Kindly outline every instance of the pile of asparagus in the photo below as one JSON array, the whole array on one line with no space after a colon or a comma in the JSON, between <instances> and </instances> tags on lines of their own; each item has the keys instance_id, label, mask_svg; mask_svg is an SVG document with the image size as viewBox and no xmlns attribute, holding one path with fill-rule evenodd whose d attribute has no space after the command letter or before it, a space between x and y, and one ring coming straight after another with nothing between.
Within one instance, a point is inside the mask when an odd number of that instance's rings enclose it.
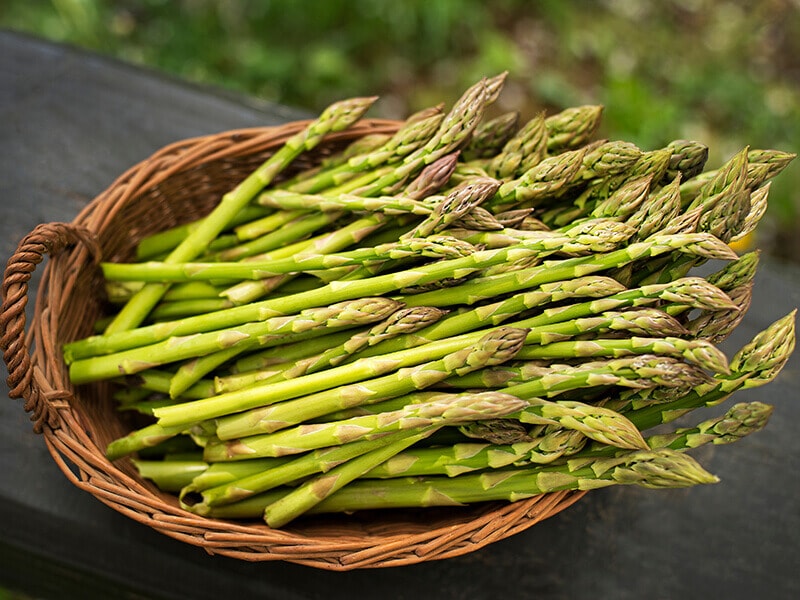
<instances>
[{"instance_id":1,"label":"pile of asparagus","mask_svg":"<svg viewBox=\"0 0 800 600\"><path fill-rule=\"evenodd\" d=\"M102 263L109 300L118 306L93 335L62 348L74 384L114 380L119 410L140 412L149 423L108 445L108 459L132 458L141 475L177 496L188 512L220 518L259 518L278 528L305 514L517 500L557 490L586 490L614 484L677 487L717 481L684 451L706 444L727 444L763 427L773 408L759 403L739 403L717 418L655 435L644 433L701 407L717 405L737 391L769 383L780 371L794 348L794 312L776 322L729 359L717 346L739 323L750 305L758 252L737 255L730 244L752 233L765 211L770 182L795 156L781 151L744 148L716 170L704 170L709 150L700 142L680 140L648 152L626 141L596 140L602 107L582 105L520 124L517 113L488 116L505 80L503 75L478 81L446 112L441 105L412 114L393 135L364 135L310 169L292 170L293 160L360 119L376 98L356 98L333 104L224 196L207 217L142 239L136 263ZM700 278L692 269L713 260L717 271Z\"/></svg>"}]
</instances>

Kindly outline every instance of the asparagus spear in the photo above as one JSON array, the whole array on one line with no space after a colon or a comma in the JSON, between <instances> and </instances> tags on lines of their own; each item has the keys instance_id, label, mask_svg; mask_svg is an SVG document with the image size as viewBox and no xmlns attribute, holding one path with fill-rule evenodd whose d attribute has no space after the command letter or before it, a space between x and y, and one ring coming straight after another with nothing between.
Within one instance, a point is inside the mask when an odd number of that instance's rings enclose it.
<instances>
[{"instance_id":1,"label":"asparagus spear","mask_svg":"<svg viewBox=\"0 0 800 600\"><path fill-rule=\"evenodd\" d=\"M575 365L548 364L545 368L536 363L515 367L484 371L448 381L452 386L475 387L504 387L504 391L525 399L533 397L552 397L571 390L604 386L618 386L642 389L655 386L670 387L689 385L697 386L710 380L709 376L699 369L672 358L654 355L642 355L602 361L589 361Z\"/></svg>"},{"instance_id":2,"label":"asparagus spear","mask_svg":"<svg viewBox=\"0 0 800 600\"><path fill-rule=\"evenodd\" d=\"M547 130L544 113L540 113L528 122L503 146L502 151L495 156L486 167L487 174L498 179L515 179L533 167L544 158L547 150Z\"/></svg>"},{"instance_id":3,"label":"asparagus spear","mask_svg":"<svg viewBox=\"0 0 800 600\"><path fill-rule=\"evenodd\" d=\"M398 309L398 304L382 298L378 299L364 299L331 305L327 310L316 309L304 311L290 319L293 333L324 329L350 328L379 321ZM171 379L169 390L170 397L177 398L207 374L241 354L260 345L259 337L253 337L247 341L192 359L181 365Z\"/></svg>"},{"instance_id":4,"label":"asparagus spear","mask_svg":"<svg viewBox=\"0 0 800 600\"><path fill-rule=\"evenodd\" d=\"M774 150L749 149L747 153L747 173L745 185L748 189L755 189L769 179L773 178L789 165L797 154ZM729 167L728 163L717 169L703 172L692 178L685 181L681 188L681 194L685 205L692 202L702 189Z\"/></svg>"},{"instance_id":5,"label":"asparagus spear","mask_svg":"<svg viewBox=\"0 0 800 600\"><path fill-rule=\"evenodd\" d=\"M537 286L546 283L579 275L583 276L605 270L617 268L636 261L676 251L711 259L731 260L736 258L735 253L714 236L702 233L652 236L646 240L607 253L548 262L536 267L492 277L476 277L456 288L434 291L402 298L409 305L450 306L457 304L472 304L501 294Z\"/></svg>"},{"instance_id":6,"label":"asparagus spear","mask_svg":"<svg viewBox=\"0 0 800 600\"><path fill-rule=\"evenodd\" d=\"M286 183L283 188L293 192L308 194L314 194L340 185L367 171L373 170L380 166L398 161L428 142L441 125L444 117L440 109L420 115L412 115L391 138L378 148L350 157L346 162L331 169L323 169L314 176L300 181Z\"/></svg>"},{"instance_id":7,"label":"asparagus spear","mask_svg":"<svg viewBox=\"0 0 800 600\"><path fill-rule=\"evenodd\" d=\"M368 297L357 300L347 301L320 308L308 309L286 317L274 317L261 321L244 324L232 329L172 338L151 345L111 354L75 361L70 366L70 378L77 384L117 377L121 374L131 374L172 362L195 358L220 350L245 349L272 344L280 344L289 336L329 327L352 326L358 322L364 323L380 320L400 307L399 303L388 298L379 297L373 298Z\"/></svg>"},{"instance_id":8,"label":"asparagus spear","mask_svg":"<svg viewBox=\"0 0 800 600\"><path fill-rule=\"evenodd\" d=\"M419 430L402 430L374 439L361 440L314 450L299 456L290 455L286 457L276 458L272 457L234 462L210 463L216 467L230 465L234 468L236 477L218 477L218 484L211 486L195 481L185 486L181 493L181 502L183 507L196 514L207 514L210 508L238 502L279 486L299 481L318 473L327 473L338 466L369 452L397 442L413 444L434 432L437 427L430 427ZM275 465L259 466L263 461L281 461ZM254 462L257 466L249 467Z\"/></svg>"},{"instance_id":9,"label":"asparagus spear","mask_svg":"<svg viewBox=\"0 0 800 600\"><path fill-rule=\"evenodd\" d=\"M320 117L312 122L302 131L289 138L282 147L278 150L234 189L224 195L220 202L212 211L167 257L167 262L177 263L193 259L202 253L208 245L252 199L263 188L274 180L275 176L298 156L318 145L328 133L345 129L360 118L377 98L357 98L335 103L324 110ZM105 331L111 333L133 329L143 321L147 314L159 301L169 286L163 284L150 284L141 289L123 308Z\"/></svg>"},{"instance_id":10,"label":"asparagus spear","mask_svg":"<svg viewBox=\"0 0 800 600\"><path fill-rule=\"evenodd\" d=\"M620 241L630 230L613 221L599 222L595 231L580 231L573 237L567 235L559 239L526 240L515 246L476 252L466 257L440 261L419 266L409 270L379 275L363 280L334 282L317 289L198 316L142 327L113 335L93 336L65 345L63 350L67 361L143 345L170 337L236 326L251 321L300 311L310 307L362 297L379 295L416 285L425 284L452 277L459 278L493 265L563 250L576 251L590 247L607 247ZM501 277L510 284L511 290L556 281L615 267L641 258L675 250L697 253L716 258L730 258L733 252L711 236L695 235L659 237L606 254L577 257L526 271L523 282L519 271ZM419 299L430 297L433 293L405 297L408 303L413 297L413 305L437 305ZM453 304L451 288L445 296L446 305ZM458 290L471 289L472 285L464 284Z\"/></svg>"},{"instance_id":11,"label":"asparagus spear","mask_svg":"<svg viewBox=\"0 0 800 600\"><path fill-rule=\"evenodd\" d=\"M752 191L749 195L749 211L747 215L732 234L729 241L734 242L741 240L751 233L755 231L756 227L766 212L768 205L768 197L771 187L771 183L766 183L762 187Z\"/></svg>"},{"instance_id":12,"label":"asparagus spear","mask_svg":"<svg viewBox=\"0 0 800 600\"><path fill-rule=\"evenodd\" d=\"M661 181L662 185L672 181L677 177L683 180L689 180L702 172L707 161L709 151L708 147L700 142L692 140L674 140L666 146L671 151L671 155L667 169Z\"/></svg>"},{"instance_id":13,"label":"asparagus spear","mask_svg":"<svg viewBox=\"0 0 800 600\"><path fill-rule=\"evenodd\" d=\"M435 427L430 427L403 437L398 437L389 443L370 450L335 467L327 473L314 476L266 507L264 513L264 520L271 528L279 528L289 523L367 472L371 469L433 433Z\"/></svg>"},{"instance_id":14,"label":"asparagus spear","mask_svg":"<svg viewBox=\"0 0 800 600\"><path fill-rule=\"evenodd\" d=\"M706 444L722 445L732 443L763 429L766 425L773 411L772 406L759 402L735 403L726 413L721 416L708 419L692 427L678 429L672 432L654 435L647 438L648 444L651 448L660 448L665 447L678 450L691 450Z\"/></svg>"},{"instance_id":15,"label":"asparagus spear","mask_svg":"<svg viewBox=\"0 0 800 600\"><path fill-rule=\"evenodd\" d=\"M637 354L657 354L663 356L679 357L691 363L714 372L729 373L726 356L709 341L702 339L686 339L668 336L650 338L633 336L629 338L563 341L550 343L542 346L526 345L517 358L524 360L545 360L593 357L619 357Z\"/></svg>"},{"instance_id":16,"label":"asparagus spear","mask_svg":"<svg viewBox=\"0 0 800 600\"><path fill-rule=\"evenodd\" d=\"M753 283L751 282L735 288L726 293L736 305L735 309L715 311L706 311L688 321L685 326L694 337L704 339L716 344L725 341L746 315L751 303L753 291Z\"/></svg>"},{"instance_id":17,"label":"asparagus spear","mask_svg":"<svg viewBox=\"0 0 800 600\"><path fill-rule=\"evenodd\" d=\"M748 167L748 160L749 148L745 147L728 160L715 174L714 177L706 182L686 208L688 210L700 205L712 198L716 196L721 192L727 190L739 191L745 189Z\"/></svg>"},{"instance_id":18,"label":"asparagus spear","mask_svg":"<svg viewBox=\"0 0 800 600\"><path fill-rule=\"evenodd\" d=\"M212 281L222 279L260 279L285 274L314 271L410 257L443 258L464 257L476 250L467 242L445 236L430 235L426 237L408 237L397 242L353 250L349 252L336 254L313 254L306 252L291 258L270 261L187 263L174 264L150 261L143 263L100 263L104 276L110 280L135 281L190 281L199 280Z\"/></svg>"},{"instance_id":19,"label":"asparagus spear","mask_svg":"<svg viewBox=\"0 0 800 600\"><path fill-rule=\"evenodd\" d=\"M500 185L499 181L486 177L481 177L468 180L454 188L441 202L437 203L432 213L410 231L403 235L401 239L417 237L425 237L439 232L469 212L474 207L493 195Z\"/></svg>"},{"instance_id":20,"label":"asparagus spear","mask_svg":"<svg viewBox=\"0 0 800 600\"><path fill-rule=\"evenodd\" d=\"M161 491L178 492L184 487L190 484L195 476L205 472L208 468L208 463L201 460L172 460L168 461L160 460L137 460L133 462L141 478L152 480Z\"/></svg>"},{"instance_id":21,"label":"asparagus spear","mask_svg":"<svg viewBox=\"0 0 800 600\"><path fill-rule=\"evenodd\" d=\"M552 155L565 150L577 148L586 144L595 133L599 126L602 117L603 107L598 105L586 105L582 106L570 107L545 119L545 124L547 131L547 152Z\"/></svg>"},{"instance_id":22,"label":"asparagus spear","mask_svg":"<svg viewBox=\"0 0 800 600\"><path fill-rule=\"evenodd\" d=\"M412 307L397 310L384 321L365 331L355 334L342 344L328 349L322 354L298 361L292 369L284 376L293 377L299 374L312 373L331 366L337 366L353 356L366 347L373 346L378 343L398 336L415 332L439 320L446 312L433 307Z\"/></svg>"},{"instance_id":23,"label":"asparagus spear","mask_svg":"<svg viewBox=\"0 0 800 600\"><path fill-rule=\"evenodd\" d=\"M534 464L548 464L558 460L563 463L569 460L574 464L589 457L615 455L620 450L597 443L585 449L586 437L575 431L556 429L528 441L511 444L461 443L448 447L411 448L400 453L369 471L362 477L384 479L400 477L413 477L435 475L458 476L468 472ZM669 433L659 434L644 438L651 449L667 448L678 451L692 450L707 444L721 445L734 442L764 428L773 410L771 406L758 402L734 404L724 415L706 420L692 427L681 428Z\"/></svg>"},{"instance_id":24,"label":"asparagus spear","mask_svg":"<svg viewBox=\"0 0 800 600\"><path fill-rule=\"evenodd\" d=\"M422 428L502 416L517 412L526 406L526 402L508 394L488 392L473 394L442 394L427 402L407 405L400 410L327 423L305 424L272 433L250 436L234 440L209 442L204 449L204 459L210 461L231 461L267 456L283 456L302 453L308 450L346 444L354 441L379 438L390 432Z\"/></svg>"},{"instance_id":25,"label":"asparagus spear","mask_svg":"<svg viewBox=\"0 0 800 600\"><path fill-rule=\"evenodd\" d=\"M463 506L471 503L502 500L514 502L542 494L568 490L589 490L614 485L638 485L653 489L689 487L693 485L716 483L718 479L706 471L689 455L671 449L633 451L614 458L599 458L572 468L568 465L548 466L463 475L451 478L443 476L396 478L384 480L368 479L353 482L311 509L307 514L317 514L366 510L440 506ZM263 514L264 507L282 495L285 490L274 490L246 501L218 508L209 512L211 518L253 518Z\"/></svg>"},{"instance_id":26,"label":"asparagus spear","mask_svg":"<svg viewBox=\"0 0 800 600\"><path fill-rule=\"evenodd\" d=\"M330 196L310 194L302 194L280 189L265 191L257 197L255 201L262 206L286 210L313 210L325 212L337 212L341 211L356 212L366 212L379 211L390 215L399 214L428 215L433 211L433 203L429 198L423 201L402 195L367 197L350 194L340 194L334 197Z\"/></svg>"},{"instance_id":27,"label":"asparagus spear","mask_svg":"<svg viewBox=\"0 0 800 600\"><path fill-rule=\"evenodd\" d=\"M494 212L499 212L528 205L536 205L536 202L548 197L574 182L579 177L586 153L586 148L567 151L557 155L545 158L516 179L503 183L498 190L496 195L485 206Z\"/></svg>"},{"instance_id":28,"label":"asparagus spear","mask_svg":"<svg viewBox=\"0 0 800 600\"><path fill-rule=\"evenodd\" d=\"M770 382L779 374L794 349L795 343L795 311L772 323L769 327L758 334L735 354L729 364L731 374L715 374L710 382L694 387L691 392L671 402L653 405L648 405L625 412L641 431L669 422L696 408L703 406L712 406L719 403L736 391L760 386Z\"/></svg>"},{"instance_id":29,"label":"asparagus spear","mask_svg":"<svg viewBox=\"0 0 800 600\"><path fill-rule=\"evenodd\" d=\"M452 227L481 231L497 231L505 229L505 226L489 211L479 206L475 206L467 213L463 215L453 222Z\"/></svg>"},{"instance_id":30,"label":"asparagus spear","mask_svg":"<svg viewBox=\"0 0 800 600\"><path fill-rule=\"evenodd\" d=\"M275 228L258 237L212 254L208 258L218 261L235 261L269 252L306 238L337 221L342 216L344 212L326 212L312 213L301 211L284 211L284 215L291 217L284 226ZM180 263L191 261L186 259Z\"/></svg>"},{"instance_id":31,"label":"asparagus spear","mask_svg":"<svg viewBox=\"0 0 800 600\"><path fill-rule=\"evenodd\" d=\"M469 142L465 145L462 156L465 161L472 161L479 159L493 157L498 153L515 134L519 121L519 114L516 110L499 115L477 125Z\"/></svg>"},{"instance_id":32,"label":"asparagus spear","mask_svg":"<svg viewBox=\"0 0 800 600\"><path fill-rule=\"evenodd\" d=\"M334 388L238 414L223 417L217 420L216 434L222 441L286 428L335 411L364 404L370 404L430 387L452 376L460 376L486 366L501 364L513 358L523 345L527 331L523 329L500 327L484 335L477 343L448 354L440 359L419 364L413 367L400 369L389 375Z\"/></svg>"},{"instance_id":33,"label":"asparagus spear","mask_svg":"<svg viewBox=\"0 0 800 600\"><path fill-rule=\"evenodd\" d=\"M170 228L147 236L140 240L136 248L136 257L140 260L147 260L167 254L173 249L195 229L200 226L201 220L197 220ZM234 228L245 223L258 219L267 215L268 209L253 205L249 205L244 208L230 221L229 226Z\"/></svg>"},{"instance_id":34,"label":"asparagus spear","mask_svg":"<svg viewBox=\"0 0 800 600\"><path fill-rule=\"evenodd\" d=\"M468 140L480 120L487 105L492 101L497 91L497 82L503 80L502 76L489 79L484 79L471 86L452 107L433 136L425 145L404 157L399 165L384 172L375 171L355 189L355 193L368 196L379 195L398 186L425 166L430 164L442 157L460 149ZM328 192L333 194L351 189L334 188Z\"/></svg>"},{"instance_id":35,"label":"asparagus spear","mask_svg":"<svg viewBox=\"0 0 800 600\"><path fill-rule=\"evenodd\" d=\"M634 143L618 140L614 140L601 143L588 148L583 158L583 163L575 179L586 181L616 175L626 171L641 158L642 152Z\"/></svg>"},{"instance_id":36,"label":"asparagus spear","mask_svg":"<svg viewBox=\"0 0 800 600\"><path fill-rule=\"evenodd\" d=\"M663 230L666 224L671 222L677 217L681 210L680 191L680 177L677 177L658 190L654 191L626 220L628 224L637 228L637 232L634 237L634 241L641 241Z\"/></svg>"}]
</instances>

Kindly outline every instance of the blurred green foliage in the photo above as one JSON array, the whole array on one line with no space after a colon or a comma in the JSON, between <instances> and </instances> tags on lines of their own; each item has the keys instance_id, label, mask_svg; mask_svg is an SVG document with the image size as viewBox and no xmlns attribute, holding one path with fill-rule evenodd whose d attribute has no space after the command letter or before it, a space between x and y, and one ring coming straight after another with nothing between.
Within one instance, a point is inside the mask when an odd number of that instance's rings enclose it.
<instances>
[{"instance_id":1,"label":"blurred green foliage","mask_svg":"<svg viewBox=\"0 0 800 600\"><path fill-rule=\"evenodd\" d=\"M240 0L5 0L0 6L0 25L80 46L197 81L241 91L272 101L317 111L333 100L355 95L380 94L374 115L398 118L429 104L454 100L463 89L480 77L508 70L509 77L497 111L517 110L527 119L543 109L553 111L576 104L597 103L605 105L603 135L653 149L679 137L700 140L711 148L709 167L717 166L745 145L797 152L800 135L800 3L796 0L537 0ZM759 244L767 250L799 259L800 191L800 166L792 164L773 184L769 214L760 231L769 233Z\"/></svg>"}]
</instances>

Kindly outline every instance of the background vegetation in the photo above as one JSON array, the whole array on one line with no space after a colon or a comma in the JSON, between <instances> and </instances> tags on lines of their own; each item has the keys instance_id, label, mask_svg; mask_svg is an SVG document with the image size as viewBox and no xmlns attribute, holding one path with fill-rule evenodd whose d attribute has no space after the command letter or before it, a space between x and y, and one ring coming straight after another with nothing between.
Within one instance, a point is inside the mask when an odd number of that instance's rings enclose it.
<instances>
[{"instance_id":1,"label":"background vegetation","mask_svg":"<svg viewBox=\"0 0 800 600\"><path fill-rule=\"evenodd\" d=\"M645 149L654 149L675 138L692 138L706 143L711 149L709 166L717 166L744 145L797 152L800 135L800 0L534 0L293 0L5 0L0 6L0 25L88 48L196 81L240 91L272 101L317 111L333 100L353 95L380 94L375 116L400 117L429 104L454 98L477 78L507 70L510 76L497 110L520 110L524 119L543 109L552 111L581 103L605 104L603 136L633 141ZM758 245L775 254L800 260L800 164L793 164L774 182L767 221L761 227Z\"/></svg>"}]
</instances>

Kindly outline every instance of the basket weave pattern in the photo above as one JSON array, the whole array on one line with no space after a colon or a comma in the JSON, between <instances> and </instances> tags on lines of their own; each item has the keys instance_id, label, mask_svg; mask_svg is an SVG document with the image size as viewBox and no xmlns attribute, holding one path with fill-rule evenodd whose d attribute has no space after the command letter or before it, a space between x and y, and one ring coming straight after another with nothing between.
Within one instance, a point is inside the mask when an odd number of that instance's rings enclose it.
<instances>
[{"instance_id":1,"label":"basket weave pattern","mask_svg":"<svg viewBox=\"0 0 800 600\"><path fill-rule=\"evenodd\" d=\"M72 483L124 515L172 537L200 547L208 552L251 561L281 560L332 570L397 566L462 555L526 529L576 502L583 493L560 492L513 503L486 503L465 507L416 511L376 511L372 514L301 519L284 530L273 530L262 523L213 520L182 511L175 498L140 478L127 458L111 464L103 455L107 443L129 432L134 425L108 401L109 389L107 382L73 388L59 350L64 343L90 335L93 322L104 313L103 285L96 260L132 260L137 242L146 235L207 215L222 194L231 189L306 122L299 121L278 127L245 129L185 140L165 147L120 176L70 223L44 223L23 239L9 260L3 282L3 304L0 316L1 343L9 374L10 396L24 398L35 431L42 434L53 459ZM329 136L317 150L297 160L292 168L304 168L341 148L355 138L372 133L394 133L398 122L372 119L360 122L346 131ZM50 257L41 274L32 322L25 328L29 278L46 256Z\"/></svg>"}]
</instances>

